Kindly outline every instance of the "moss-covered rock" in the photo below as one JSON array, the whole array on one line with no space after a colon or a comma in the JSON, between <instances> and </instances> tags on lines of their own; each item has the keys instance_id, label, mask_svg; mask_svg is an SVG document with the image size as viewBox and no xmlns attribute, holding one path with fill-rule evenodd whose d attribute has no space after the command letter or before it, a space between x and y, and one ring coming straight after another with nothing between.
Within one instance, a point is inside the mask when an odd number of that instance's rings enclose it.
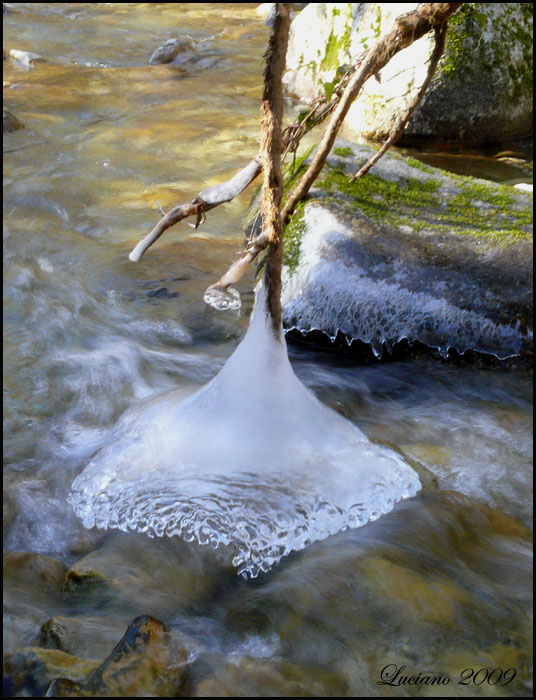
<instances>
[{"instance_id":1,"label":"moss-covered rock","mask_svg":"<svg viewBox=\"0 0 536 700\"><path fill-rule=\"evenodd\" d=\"M445 355L451 347L462 353L469 349L503 358L517 355L530 344L532 317L532 195L506 186L447 173L389 152L362 178L352 183L351 178L375 151L369 147L352 145L350 151L335 150L307 200L299 206L285 232L285 263L283 293L283 319L285 327L307 332L318 329L333 339L341 332L349 342L356 340L369 343L377 356L400 341L418 342L441 351ZM343 142L336 149L351 147Z\"/></svg>"},{"instance_id":2,"label":"moss-covered rock","mask_svg":"<svg viewBox=\"0 0 536 700\"><path fill-rule=\"evenodd\" d=\"M431 136L447 139L481 142L532 134L532 35L533 3L465 3L449 21L445 52L425 97L408 123L405 136ZM285 79L289 92L307 100L327 90L336 77L337 66L355 63L355 58L373 45L377 37L390 31L397 16L415 9L417 3L310 3L292 22ZM367 83L365 92L353 104L344 122L351 131L375 140L384 140L424 81L434 38L431 33L397 54L381 72L381 83L371 79Z\"/></svg>"}]
</instances>

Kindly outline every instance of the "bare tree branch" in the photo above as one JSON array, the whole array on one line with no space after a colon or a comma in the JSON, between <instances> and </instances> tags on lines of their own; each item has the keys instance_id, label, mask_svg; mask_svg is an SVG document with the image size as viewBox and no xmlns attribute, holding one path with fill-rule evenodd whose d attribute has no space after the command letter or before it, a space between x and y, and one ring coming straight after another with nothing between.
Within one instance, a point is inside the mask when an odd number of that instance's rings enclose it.
<instances>
[{"instance_id":1,"label":"bare tree branch","mask_svg":"<svg viewBox=\"0 0 536 700\"><path fill-rule=\"evenodd\" d=\"M332 147L339 129L352 103L356 98L365 82L383 68L396 53L410 45L430 31L445 27L450 16L460 7L462 3L423 3L415 10L396 19L394 28L361 57L361 68L350 77L340 99L334 105L331 117L311 164L296 187L289 196L281 214L283 226L288 222L298 202L304 198L321 170ZM224 289L231 279L234 284L242 277L251 261L265 248L268 242L265 236L261 235L250 242L239 258L220 279L215 285ZM439 49L436 33L436 44L433 56ZM430 82L429 80L424 91L420 90L419 95L424 93Z\"/></svg>"},{"instance_id":2,"label":"bare tree branch","mask_svg":"<svg viewBox=\"0 0 536 700\"><path fill-rule=\"evenodd\" d=\"M203 190L192 203L180 205L173 208L167 215L159 208L162 218L148 235L138 243L129 256L131 262L138 262L147 250L166 230L182 220L195 214L198 218L198 222L195 227L199 225L201 215L213 208L231 200L240 194L262 171L262 158L260 152L248 165L243 168L229 180L222 183ZM322 95L313 100L307 112L301 115L301 120L286 127L283 133L283 160L289 152L295 153L303 136L325 120L335 108L354 69L352 69L338 77L338 82L334 87L333 96L331 100ZM367 52L356 59L356 67L360 65L361 60ZM255 245L252 249L244 251L244 255L249 256L252 250L259 246ZM266 248L265 243L259 250Z\"/></svg>"},{"instance_id":3,"label":"bare tree branch","mask_svg":"<svg viewBox=\"0 0 536 700\"><path fill-rule=\"evenodd\" d=\"M440 27L435 29L435 46L431 57L427 75L421 87L401 118L398 124L394 127L389 136L382 146L357 173L350 180L355 181L367 173L370 169L384 154L401 137L408 122L415 109L421 101L434 75L441 56L444 50L447 25L446 23Z\"/></svg>"},{"instance_id":4,"label":"bare tree branch","mask_svg":"<svg viewBox=\"0 0 536 700\"><path fill-rule=\"evenodd\" d=\"M379 39L375 45L368 53L359 70L351 78L340 101L332 115L310 165L298 184L289 196L282 212L283 225L287 223L297 203L305 197L322 168L334 142L341 125L352 103L357 97L364 83L372 76L378 73L391 59L394 55L429 32L444 24L453 13L460 7L463 3L422 3L413 11L400 16L396 19L394 28L387 34Z\"/></svg>"},{"instance_id":5,"label":"bare tree branch","mask_svg":"<svg viewBox=\"0 0 536 700\"><path fill-rule=\"evenodd\" d=\"M133 262L138 262L149 247L170 227L184 219L195 214L197 218L195 227L202 223L205 212L223 203L230 201L241 193L260 173L262 169L260 154L229 180L225 182L203 190L200 194L192 203L176 206L161 219L147 236L139 242L128 257Z\"/></svg>"},{"instance_id":6,"label":"bare tree branch","mask_svg":"<svg viewBox=\"0 0 536 700\"><path fill-rule=\"evenodd\" d=\"M377 77L380 71L394 55L431 31L435 32L435 45L426 79L398 125L392 132L380 151L364 168L369 169L401 135L410 117L429 85L444 47L447 20L464 3L422 3L413 11L398 17L392 30L378 40L375 46L365 52L357 59L355 68L339 76L339 82L334 85L333 96L317 96L301 120L287 127L282 136L283 159L289 151L295 153L302 136L330 116L329 121L309 167L289 196L281 213L281 228L288 222L298 202L304 198L323 167L348 110L366 81L372 76ZM137 262L148 248L170 227L189 216L196 215L196 229L204 220L205 212L236 197L258 176L266 162L263 149L251 162L228 181L202 191L192 203L175 207L163 217L153 229L135 248L129 256L130 261ZM205 299L211 303L211 295L224 294L230 284L236 283L244 274L248 266L271 242L274 246L274 261L275 269L273 279L277 279L277 255L281 254L280 235L275 218L268 230L264 224L261 234L249 242L239 257L219 280L206 291ZM272 191L276 193L278 186L273 183L278 181L274 162L270 160ZM275 306L269 310L273 319L280 318L280 311ZM279 300L280 293L275 288L266 297ZM367 171L362 169L353 179L361 176ZM232 306L227 300L219 308ZM273 152L265 143L266 153Z\"/></svg>"},{"instance_id":7,"label":"bare tree branch","mask_svg":"<svg viewBox=\"0 0 536 700\"><path fill-rule=\"evenodd\" d=\"M281 326L281 277L282 255L282 227L280 207L284 188L283 178L281 170L281 155L282 143L281 132L283 113L283 94L282 79L285 68L290 22L290 3L276 3L276 15L266 57L266 63L263 99L261 105L261 121L262 129L261 152L263 156L263 184L261 206L262 230L268 241L268 252L264 275L266 287L266 302L276 339L280 340Z\"/></svg>"}]
</instances>

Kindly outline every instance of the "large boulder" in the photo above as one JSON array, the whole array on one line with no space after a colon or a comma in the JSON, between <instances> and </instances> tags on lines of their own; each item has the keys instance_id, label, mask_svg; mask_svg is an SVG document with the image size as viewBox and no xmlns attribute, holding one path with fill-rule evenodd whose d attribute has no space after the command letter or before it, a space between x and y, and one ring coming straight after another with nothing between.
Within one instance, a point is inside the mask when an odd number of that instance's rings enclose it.
<instances>
[{"instance_id":1,"label":"large boulder","mask_svg":"<svg viewBox=\"0 0 536 700\"><path fill-rule=\"evenodd\" d=\"M532 195L511 187L451 174L390 152L383 156L364 177L352 183L349 178L374 154L373 148L342 142L334 150L310 195L297 209L285 232L285 261L282 298L284 327L306 333L317 329L334 339L341 332L349 343L355 339L370 344L377 357L403 339L439 349L444 356L451 347L462 353L469 350L492 354L501 359L520 354L524 347L530 347L532 316Z\"/></svg>"},{"instance_id":2,"label":"large boulder","mask_svg":"<svg viewBox=\"0 0 536 700\"><path fill-rule=\"evenodd\" d=\"M428 91L406 127L405 137L432 136L445 139L481 142L515 137L532 133L532 25L533 3L466 3L449 21L445 51ZM324 84L333 82L338 66L355 63L356 57L372 46L377 38L391 29L397 16L415 9L416 3L311 3L292 21L285 80L288 92L308 101L324 90ZM424 81L433 44L433 35L427 35L397 54L381 72L381 83L371 78L350 110L344 122L350 131L374 140L384 140Z\"/></svg>"}]
</instances>

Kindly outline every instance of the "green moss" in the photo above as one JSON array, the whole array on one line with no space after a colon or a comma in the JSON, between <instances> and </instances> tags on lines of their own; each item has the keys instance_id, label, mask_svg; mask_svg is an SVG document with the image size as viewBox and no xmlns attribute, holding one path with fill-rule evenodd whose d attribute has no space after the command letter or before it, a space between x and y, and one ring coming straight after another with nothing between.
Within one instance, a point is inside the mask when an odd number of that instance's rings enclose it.
<instances>
[{"instance_id":1,"label":"green moss","mask_svg":"<svg viewBox=\"0 0 536 700\"><path fill-rule=\"evenodd\" d=\"M342 157L348 157L353 155L353 151L350 147L346 147L340 148L341 147L336 147L332 150L334 154Z\"/></svg>"},{"instance_id":2,"label":"green moss","mask_svg":"<svg viewBox=\"0 0 536 700\"><path fill-rule=\"evenodd\" d=\"M504 186L495 188L474 182L461 176L453 177L458 183L458 194L448 199L446 206L439 200L440 181L432 179L422 181L412 178L399 182L392 182L370 173L353 183L339 167L330 170L319 184L335 201L344 195L349 206L360 211L378 224L396 228L408 226L415 232L422 231L438 234L465 234L505 243L518 238L529 238L533 235L526 229L532 222L532 207L528 206L519 211L513 205L515 200L511 188Z\"/></svg>"},{"instance_id":3,"label":"green moss","mask_svg":"<svg viewBox=\"0 0 536 700\"><path fill-rule=\"evenodd\" d=\"M467 82L474 78L475 55L471 52L474 48L473 42L482 32L481 17L482 13L478 13L478 20L473 22L475 11L475 3L464 3L460 9L450 18L447 26L446 47L440 70L443 75L456 74L457 77L462 65L466 69L461 73Z\"/></svg>"},{"instance_id":4,"label":"green moss","mask_svg":"<svg viewBox=\"0 0 536 700\"><path fill-rule=\"evenodd\" d=\"M414 158L408 156L405 160L408 165L415 168L428 173L433 173L434 169L426 165L420 161Z\"/></svg>"},{"instance_id":5,"label":"green moss","mask_svg":"<svg viewBox=\"0 0 536 700\"><path fill-rule=\"evenodd\" d=\"M317 63L316 61L310 61L306 64L306 68L311 72L313 79L314 80L316 81L317 72L318 68Z\"/></svg>"},{"instance_id":6,"label":"green moss","mask_svg":"<svg viewBox=\"0 0 536 700\"><path fill-rule=\"evenodd\" d=\"M511 187L506 186L492 187L468 181L460 183L459 193L448 201L447 208L448 214L444 216L449 222L462 226L469 222L472 228L473 235L484 234L491 235L499 239L509 237L518 238L532 236L524 227L529 227L532 222L532 208L528 206L520 210L515 209L515 198Z\"/></svg>"},{"instance_id":7,"label":"green moss","mask_svg":"<svg viewBox=\"0 0 536 700\"><path fill-rule=\"evenodd\" d=\"M75 570L70 570L66 576L63 587L63 593L69 593L83 591L89 591L107 586L106 579L100 572L91 570L79 572Z\"/></svg>"},{"instance_id":8,"label":"green moss","mask_svg":"<svg viewBox=\"0 0 536 700\"><path fill-rule=\"evenodd\" d=\"M377 3L375 9L376 14L375 21L372 28L373 30L373 35L375 38L379 38L381 31L381 3Z\"/></svg>"},{"instance_id":9,"label":"green moss","mask_svg":"<svg viewBox=\"0 0 536 700\"><path fill-rule=\"evenodd\" d=\"M315 144L308 148L300 155L296 157L295 161L290 161L284 164L283 167L282 172L284 180L284 193L287 193L294 185L299 177L304 173L308 166L307 166L306 161L312 152L316 147L316 144ZM262 185L260 185L259 192L262 187Z\"/></svg>"},{"instance_id":10,"label":"green moss","mask_svg":"<svg viewBox=\"0 0 536 700\"><path fill-rule=\"evenodd\" d=\"M464 200L469 204L471 200L478 200L501 207L505 209L514 204L514 196L511 188L507 186L500 186L496 189L492 189L486 185L472 182L463 182L462 191L458 196Z\"/></svg>"},{"instance_id":11,"label":"green moss","mask_svg":"<svg viewBox=\"0 0 536 700\"><path fill-rule=\"evenodd\" d=\"M324 58L321 63L321 70L328 70L336 68L339 64L338 56L339 54L339 41L333 30L332 30L328 38L326 45Z\"/></svg>"},{"instance_id":12,"label":"green moss","mask_svg":"<svg viewBox=\"0 0 536 700\"><path fill-rule=\"evenodd\" d=\"M283 234L283 262L289 269L292 274L295 271L299 261L301 241L306 228L304 217L304 212L305 202L300 202L297 206L291 219L285 228Z\"/></svg>"},{"instance_id":13,"label":"green moss","mask_svg":"<svg viewBox=\"0 0 536 700\"><path fill-rule=\"evenodd\" d=\"M439 186L438 181L430 180L424 182L411 178L403 185L397 182L385 180L377 175L369 174L352 183L341 169L335 168L328 172L327 176L319 183L320 187L332 193L336 191L353 198L351 205L362 210L368 216L374 220L380 222L391 219L393 206L399 205L406 209L421 206L438 207L438 199L436 193Z\"/></svg>"}]
</instances>

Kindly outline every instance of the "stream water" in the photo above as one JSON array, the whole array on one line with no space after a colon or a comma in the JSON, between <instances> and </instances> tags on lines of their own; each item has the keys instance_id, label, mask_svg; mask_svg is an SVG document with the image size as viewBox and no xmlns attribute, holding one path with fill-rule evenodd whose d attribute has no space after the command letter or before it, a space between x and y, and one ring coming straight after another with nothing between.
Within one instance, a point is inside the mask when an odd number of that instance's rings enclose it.
<instances>
[{"instance_id":1,"label":"stream water","mask_svg":"<svg viewBox=\"0 0 536 700\"><path fill-rule=\"evenodd\" d=\"M251 192L209 213L206 223L196 231L182 223L166 233L138 264L128 262L128 253L159 217L155 201L166 209L231 176L256 153L263 53L268 32L251 4L16 3L4 17L4 48L36 52L46 60L29 68L4 60L4 103L27 127L4 138L4 551L43 553L81 571L98 570L115 583L105 591L58 595L24 587L10 569L4 583L4 651L39 643L39 627L54 615L78 621L85 632L74 654L104 660L135 616L150 613L187 636L195 657L190 686L196 694L232 687L231 695L289 695L291 678L305 695L531 695L532 377L526 369L511 367L486 368L427 359L362 364L334 353L290 345L289 356L296 376L322 401L356 425L373 443L393 449L416 469L424 489L375 522L329 537L289 556L253 581L243 581L212 549L173 538L151 540L142 534L84 529L66 500L72 483L121 416L138 401L168 390L195 391L217 374L243 337L253 304L253 270L239 284L243 304L239 312L218 312L203 303L204 290L223 272L243 241L242 220ZM425 673L450 675L449 688L377 685L385 666L406 667L405 675ZM183 33L198 41L196 50L174 65L147 65L151 53L166 40ZM497 683L457 684L466 668L516 670ZM501 172L496 160L480 155L472 173L485 177L487 164L495 180L516 181L515 164Z\"/></svg>"}]
</instances>

